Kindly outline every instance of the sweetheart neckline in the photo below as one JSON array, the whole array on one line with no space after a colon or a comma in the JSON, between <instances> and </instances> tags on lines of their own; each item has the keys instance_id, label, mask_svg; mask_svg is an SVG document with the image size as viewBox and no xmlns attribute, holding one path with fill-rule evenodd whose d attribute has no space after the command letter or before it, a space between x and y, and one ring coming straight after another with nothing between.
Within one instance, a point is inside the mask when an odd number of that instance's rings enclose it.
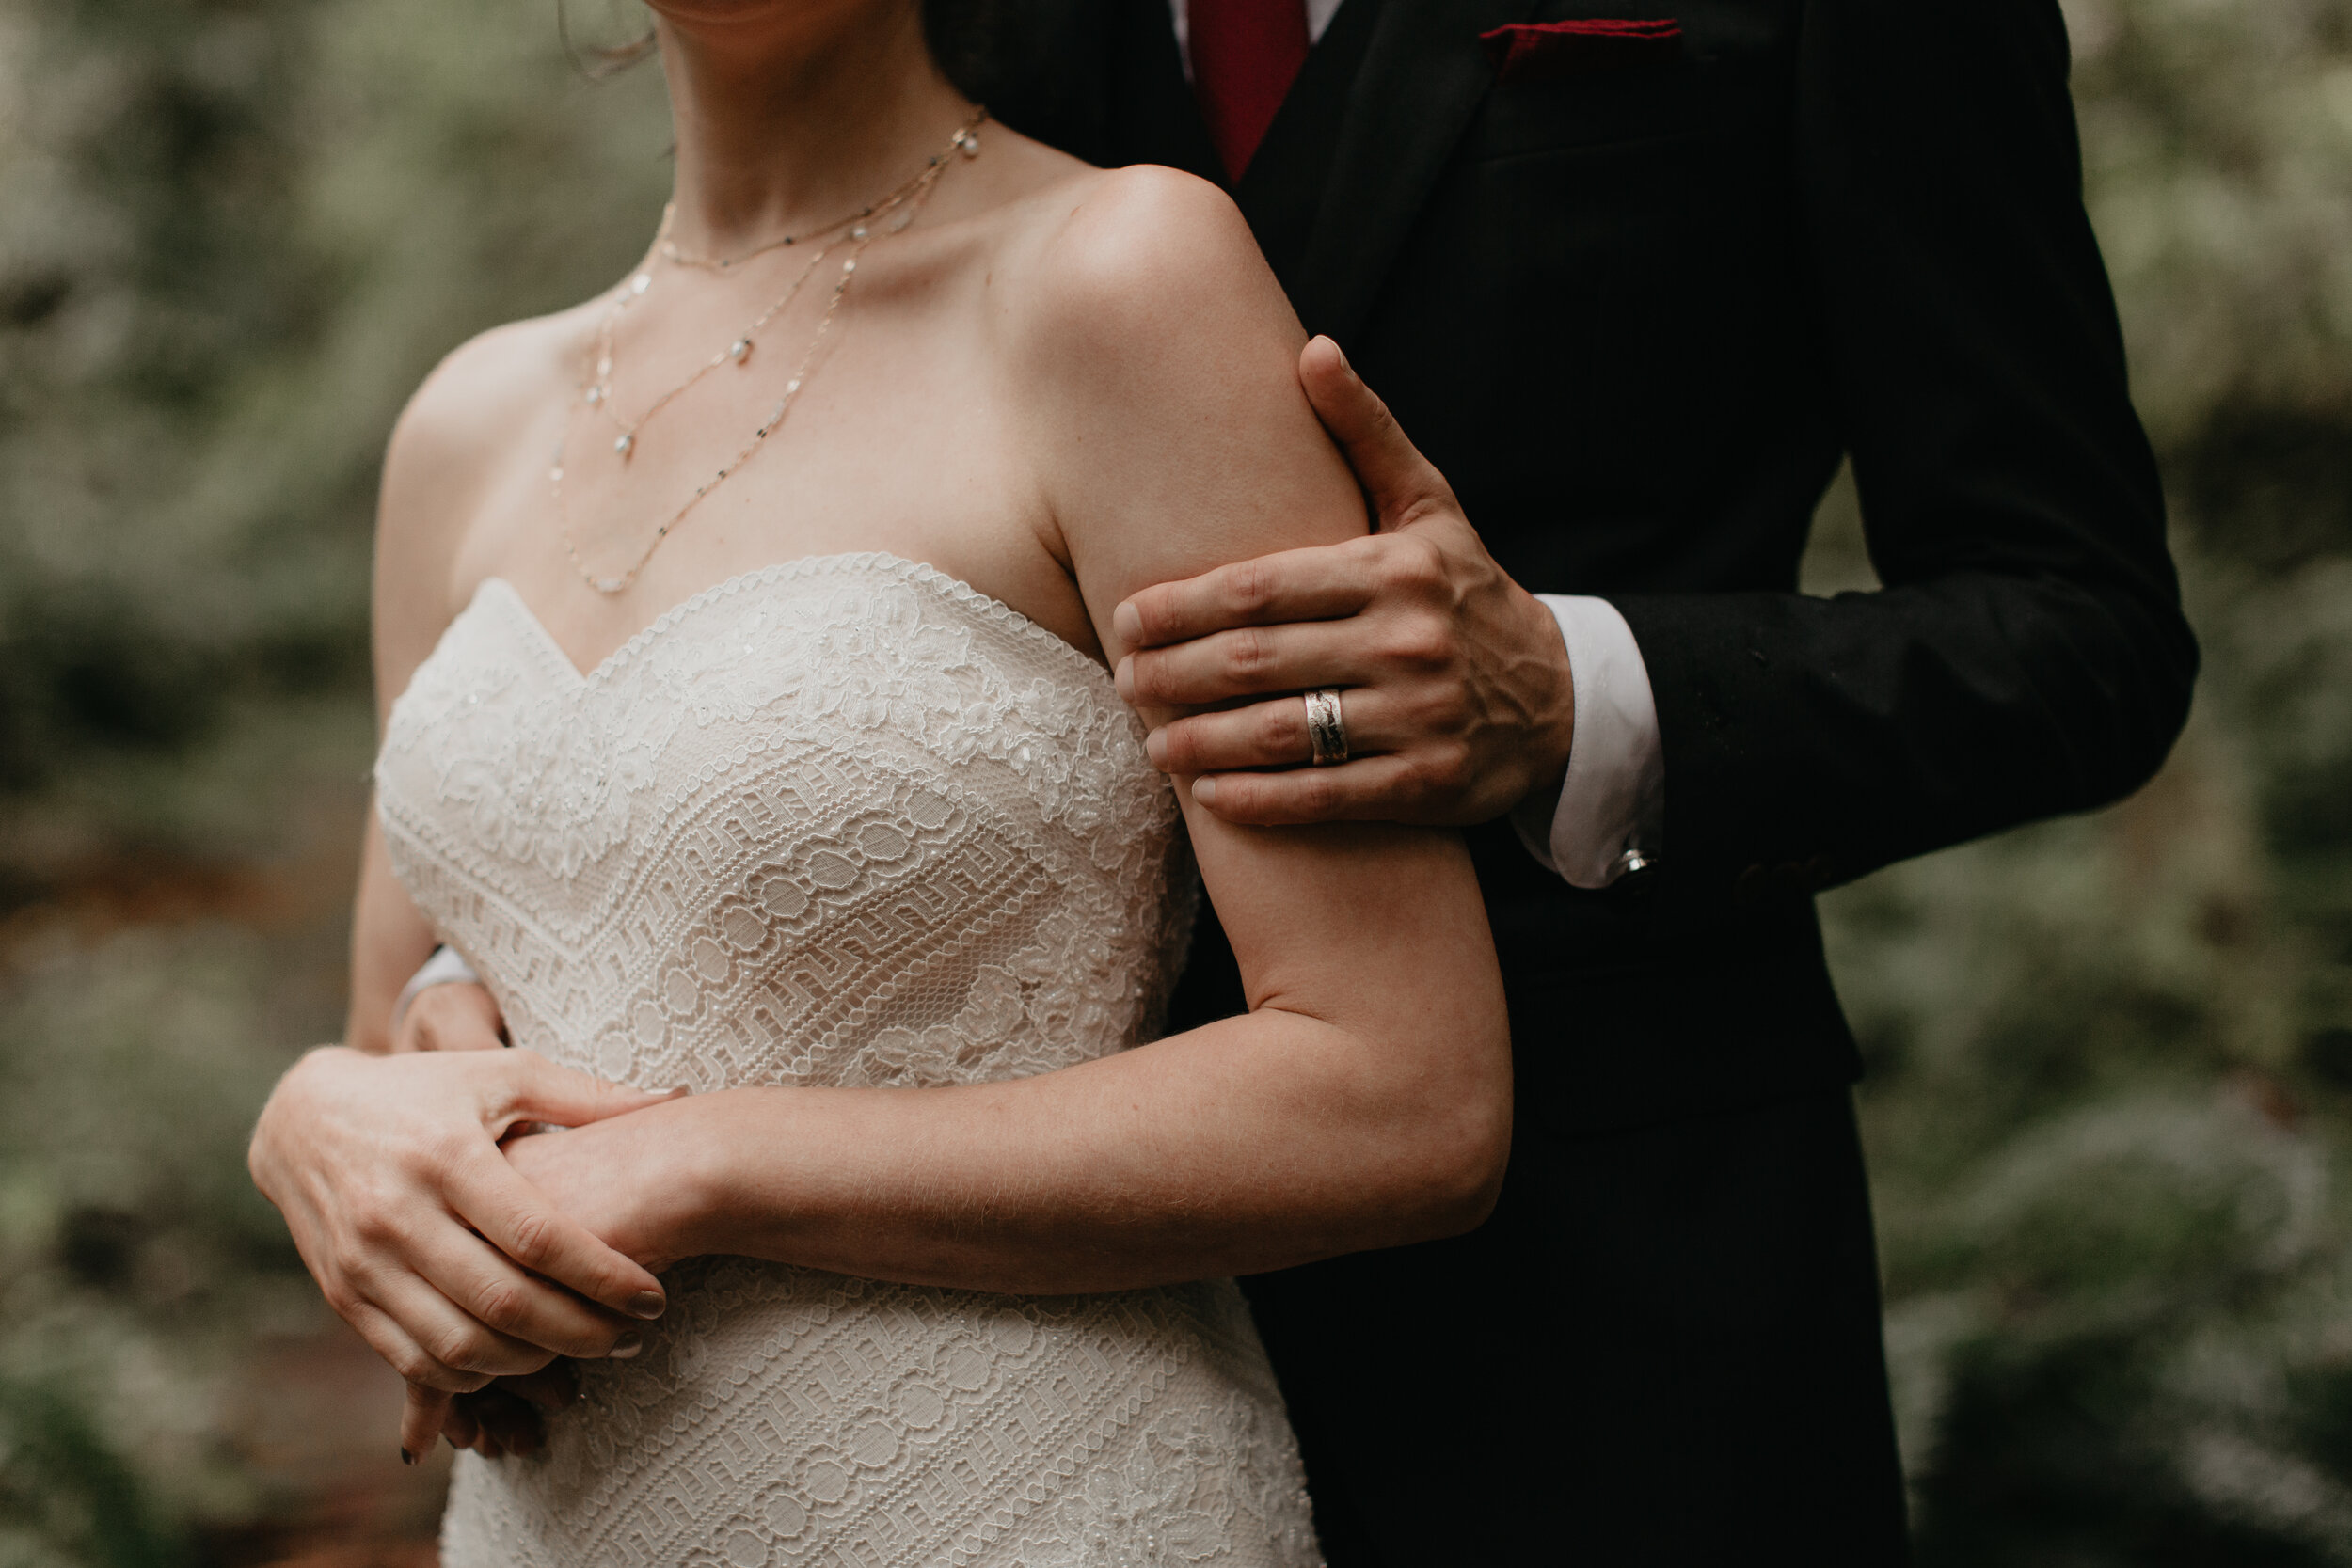
<instances>
[{"instance_id":1,"label":"sweetheart neckline","mask_svg":"<svg viewBox=\"0 0 2352 1568\"><path fill-rule=\"evenodd\" d=\"M739 572L700 591L661 612L590 669L582 670L510 580L495 575L483 578L467 609L472 610L495 584L541 646L581 688L603 685L695 610L728 596L793 578L824 575L849 568L866 567L931 589L1025 638L1047 643L1111 691L1121 706L1110 671L1073 644L1013 607L930 564L884 551L858 551L799 556Z\"/></svg>"}]
</instances>

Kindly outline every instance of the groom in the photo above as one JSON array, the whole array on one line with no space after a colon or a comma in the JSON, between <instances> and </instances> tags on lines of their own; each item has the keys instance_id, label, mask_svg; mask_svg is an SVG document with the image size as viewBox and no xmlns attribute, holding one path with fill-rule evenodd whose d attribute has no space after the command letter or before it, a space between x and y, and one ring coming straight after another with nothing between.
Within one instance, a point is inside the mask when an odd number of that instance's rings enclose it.
<instances>
[{"instance_id":1,"label":"groom","mask_svg":"<svg viewBox=\"0 0 2352 1568\"><path fill-rule=\"evenodd\" d=\"M1303 363L1309 392L1356 464L1383 531L1152 590L1120 610L1142 648L1119 672L1129 695L1205 711L1158 732L1152 753L1221 816L1259 823L1387 817L1468 826L1512 1009L1518 1098L1513 1164L1494 1218L1466 1238L1325 1262L1248 1282L1307 1457L1321 1532L1334 1568L1537 1563L1897 1562L1905 1552L1867 1199L1849 1095L1860 1067L1825 969L1812 895L1898 859L2126 793L2157 767L2183 720L2198 656L2179 609L2153 463L2129 403L2111 295L2082 207L2061 17L2042 0L1027 0L993 106L1009 123L1099 163L1170 163L1230 187L1309 329L1334 337L1363 379L1320 346ZM1793 592L1811 512L1842 457L1851 458L1883 591L1823 601ZM1231 957L1211 922L1198 942L1178 1024L1240 1007ZM1311 768L1302 689L1337 689L1352 760ZM414 1009L412 1029L490 1027L483 993L457 986Z\"/></svg>"},{"instance_id":2,"label":"groom","mask_svg":"<svg viewBox=\"0 0 2352 1568\"><path fill-rule=\"evenodd\" d=\"M1228 184L1310 331L1333 336L1395 419L1320 349L1307 359L1309 390L1357 464L1384 531L1367 545L1295 552L1138 595L1122 689L1152 704L1200 705L1338 688L1357 760L1314 769L1296 695L1177 721L1152 746L1211 811L1245 822L1395 817L1469 826L1511 1006L1518 1084L1516 1152L1494 1220L1467 1238L1329 1261L1249 1283L1303 1445L1333 1565L1901 1560L1904 1513L1883 1366L1873 1242L1848 1090L1860 1067L1825 969L1812 895L1899 859L2129 792L2159 765L2183 721L2198 659L2166 548L2158 478L2131 404L2111 295L2081 201L2064 27L2053 0L1061 0L1022 62L1034 87L996 95L1006 121L1100 164L1169 163ZM1811 513L1843 455L1851 458L1882 591L1820 601L1793 592ZM1182 1022L1239 1006L1229 957L1212 926L1197 946Z\"/></svg>"}]
</instances>

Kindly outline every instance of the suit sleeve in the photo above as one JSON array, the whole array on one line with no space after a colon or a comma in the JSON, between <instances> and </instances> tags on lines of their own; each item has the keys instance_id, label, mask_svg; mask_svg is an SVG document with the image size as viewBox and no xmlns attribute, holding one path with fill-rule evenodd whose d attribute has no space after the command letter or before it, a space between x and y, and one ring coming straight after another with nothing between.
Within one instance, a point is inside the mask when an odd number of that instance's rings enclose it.
<instances>
[{"instance_id":1,"label":"suit sleeve","mask_svg":"<svg viewBox=\"0 0 2352 1568\"><path fill-rule=\"evenodd\" d=\"M1617 596L1651 677L1662 747L1671 849L1659 870L1660 909L1692 916L1811 892L1898 860L2048 815L2096 807L2131 791L2158 768L2185 720L2198 658L2166 545L2163 500L2149 444L2131 406L2114 301L2083 205L2063 23L2053 1L1807 0L1801 43L1795 147L1817 311L1881 591L1823 600L1782 593Z\"/></svg>"}]
</instances>

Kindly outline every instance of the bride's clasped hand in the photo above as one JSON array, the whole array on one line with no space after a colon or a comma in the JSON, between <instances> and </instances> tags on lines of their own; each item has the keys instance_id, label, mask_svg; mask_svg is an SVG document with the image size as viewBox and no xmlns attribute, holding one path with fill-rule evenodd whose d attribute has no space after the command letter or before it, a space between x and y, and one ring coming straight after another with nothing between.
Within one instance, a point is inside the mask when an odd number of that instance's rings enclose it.
<instances>
[{"instance_id":1,"label":"bride's clasped hand","mask_svg":"<svg viewBox=\"0 0 2352 1568\"><path fill-rule=\"evenodd\" d=\"M499 1141L527 1122L585 1126L673 1098L604 1082L524 1052L373 1056L342 1047L313 1052L283 1081L266 1107L252 1148L253 1176L282 1210L304 1258L329 1301L412 1385L475 1387L489 1375L535 1371L554 1355L605 1356L642 1321L660 1317L667 1297L653 1273L598 1236L611 1218L571 1209L512 1166ZM435 1212L466 1215L466 1227L419 1223Z\"/></svg>"}]
</instances>

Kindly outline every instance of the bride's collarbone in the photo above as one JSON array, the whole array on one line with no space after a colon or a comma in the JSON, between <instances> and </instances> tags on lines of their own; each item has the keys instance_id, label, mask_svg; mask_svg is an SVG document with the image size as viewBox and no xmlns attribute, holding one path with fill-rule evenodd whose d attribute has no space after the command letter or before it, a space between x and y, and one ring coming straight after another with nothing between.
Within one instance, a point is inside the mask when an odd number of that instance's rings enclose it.
<instances>
[{"instance_id":1,"label":"bride's collarbone","mask_svg":"<svg viewBox=\"0 0 2352 1568\"><path fill-rule=\"evenodd\" d=\"M782 561L875 551L930 566L1007 605L1099 660L1100 649L1086 605L1054 546L1017 378L1009 372L982 318L986 303L955 287L936 257L920 265L870 268L872 288L815 356L799 358L809 323L778 317L771 329L649 413L646 406L693 370L692 347L724 313L677 321L673 342L639 341L637 372L616 353L604 401L585 400L581 376L598 371L596 316L578 310L548 321L533 348L542 395L508 401L518 417L496 482L483 486L452 574L457 604L491 577L505 579L575 663L589 670L669 610L719 584ZM927 270L939 287L911 291L899 273ZM588 578L628 579L620 592L599 592Z\"/></svg>"}]
</instances>

